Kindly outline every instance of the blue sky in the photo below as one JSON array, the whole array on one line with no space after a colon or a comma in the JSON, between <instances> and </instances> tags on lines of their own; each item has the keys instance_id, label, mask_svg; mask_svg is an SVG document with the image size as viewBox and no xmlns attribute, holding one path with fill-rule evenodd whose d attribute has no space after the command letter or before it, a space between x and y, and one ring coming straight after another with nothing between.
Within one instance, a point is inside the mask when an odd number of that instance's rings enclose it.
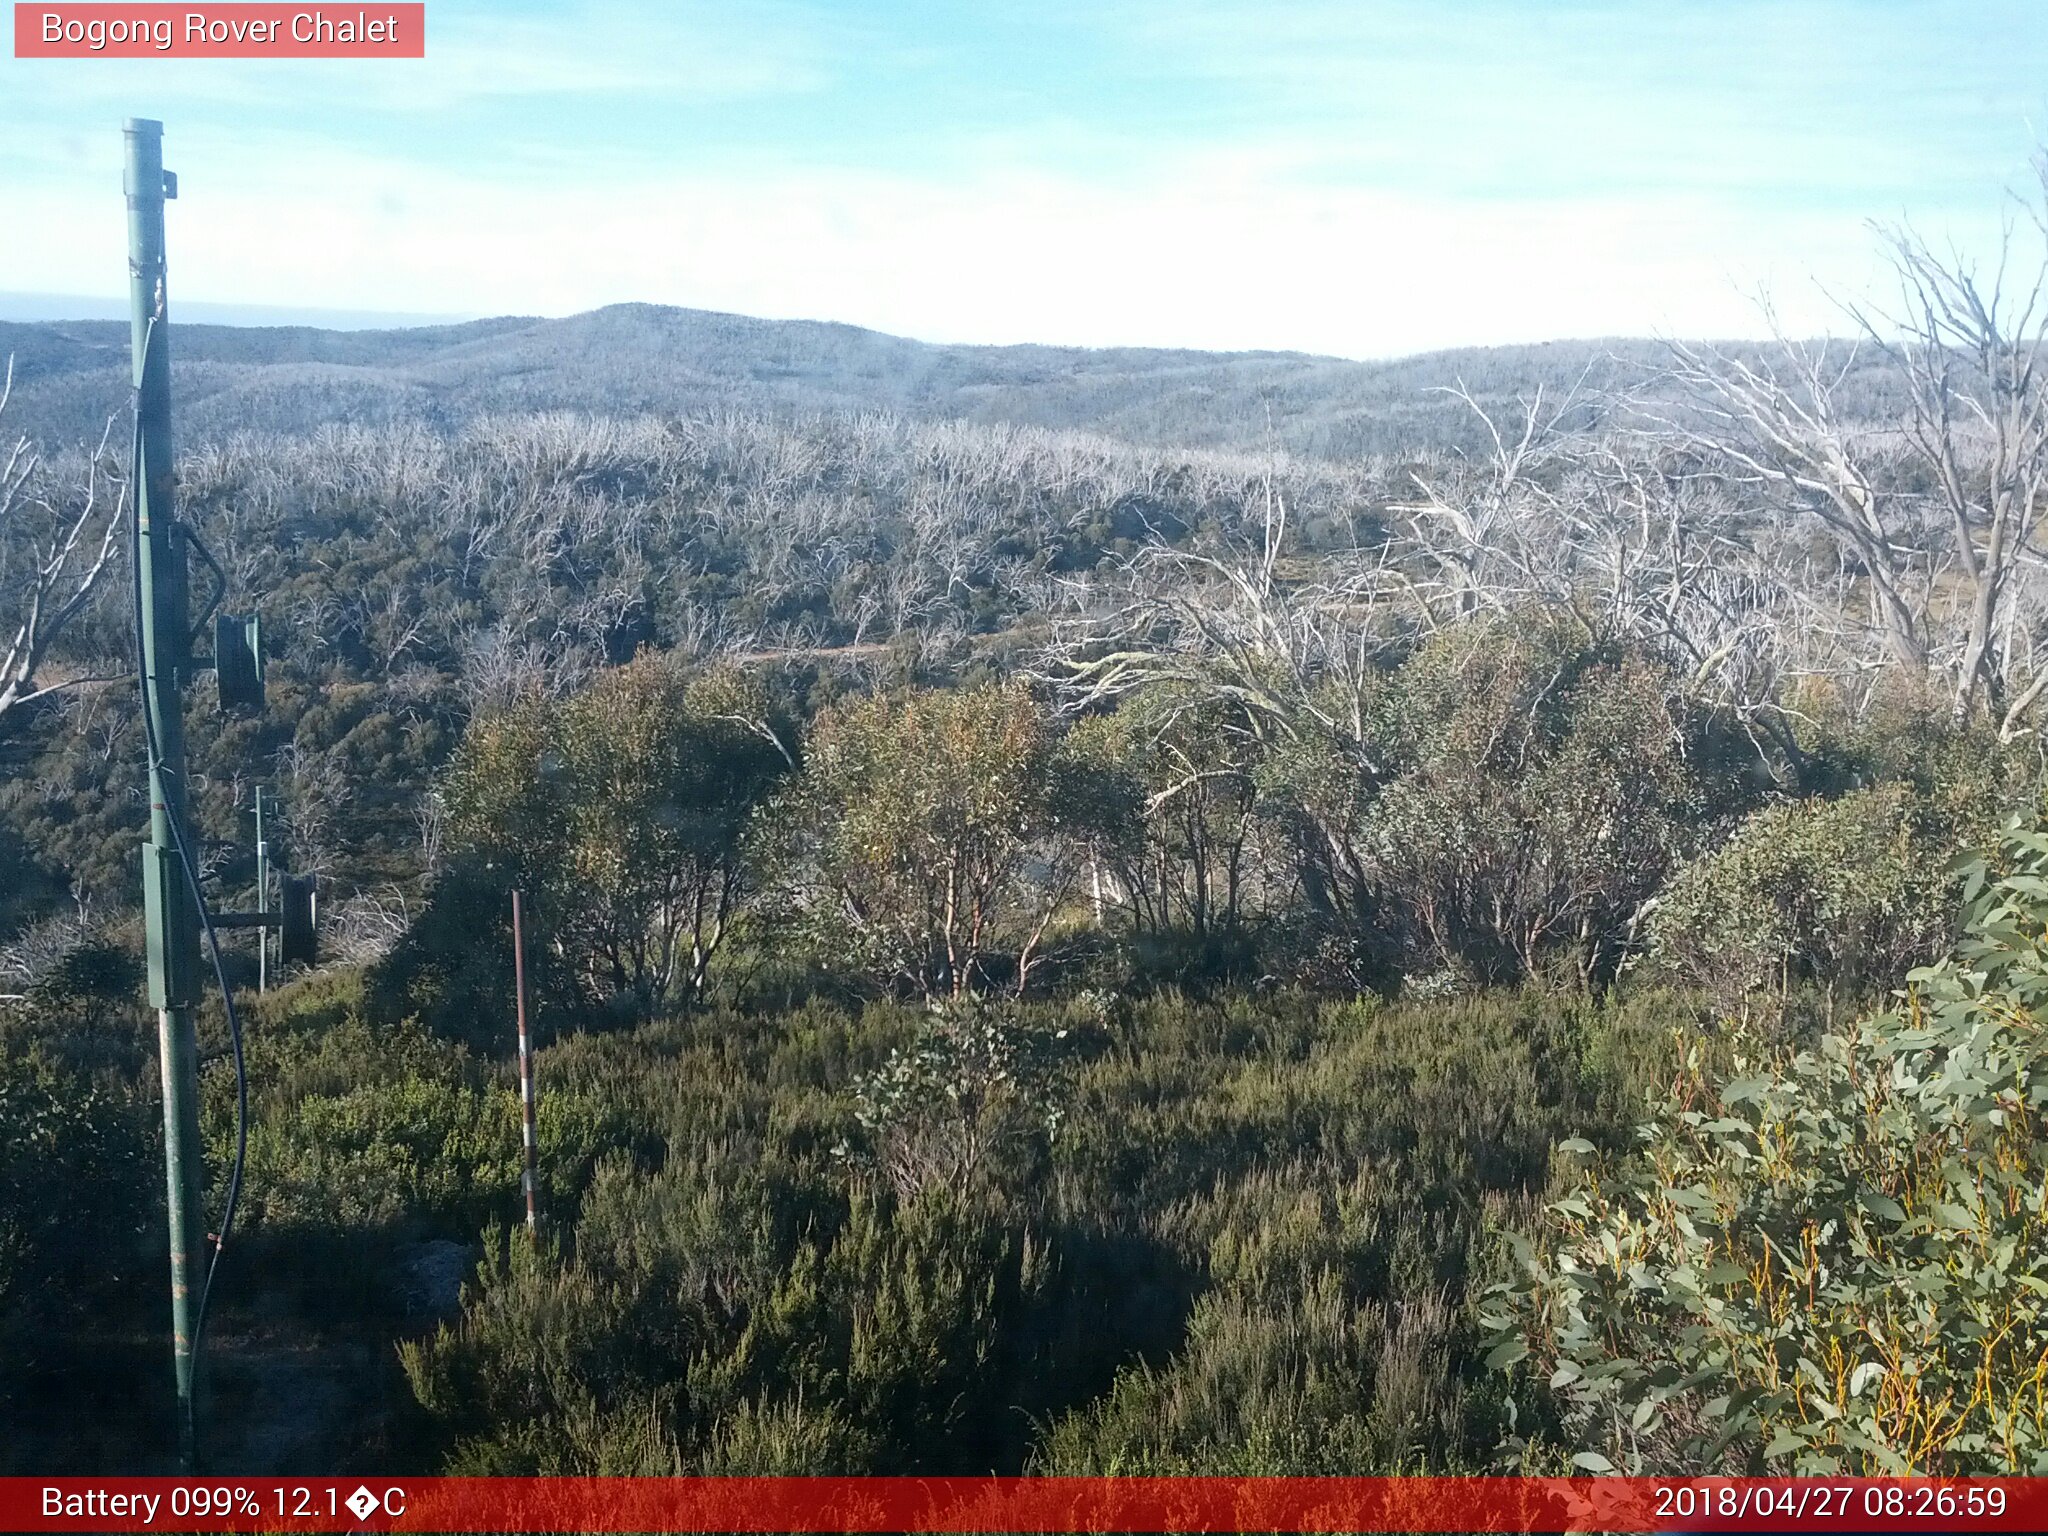
<instances>
[{"instance_id":1,"label":"blue sky","mask_svg":"<svg viewBox=\"0 0 2048 1536\"><path fill-rule=\"evenodd\" d=\"M1361 356L1576 335L1756 333L1759 288L1797 330L1839 325L1828 294L1868 294L1880 280L1868 220L1907 217L1935 237L1987 250L2048 118L2048 11L2036 0L1265 0L1104 0L574 4L430 0L424 62L0 61L0 211L0 289L118 294L123 276L118 123L127 115L161 116L184 195L172 209L173 299L433 313L565 313L627 299L852 322L931 339L1288 348Z\"/></svg>"}]
</instances>

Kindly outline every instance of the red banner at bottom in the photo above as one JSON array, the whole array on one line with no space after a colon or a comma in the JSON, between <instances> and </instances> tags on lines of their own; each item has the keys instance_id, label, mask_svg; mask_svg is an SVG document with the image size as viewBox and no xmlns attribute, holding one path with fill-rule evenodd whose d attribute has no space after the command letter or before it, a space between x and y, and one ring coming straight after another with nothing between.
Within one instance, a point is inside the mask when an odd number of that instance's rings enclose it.
<instances>
[{"instance_id":1,"label":"red banner at bottom","mask_svg":"<svg viewBox=\"0 0 2048 1536\"><path fill-rule=\"evenodd\" d=\"M1494 1532L2048 1531L2048 1479L1024 1478L368 1478L0 1478L0 1530L16 1532L863 1532Z\"/></svg>"}]
</instances>

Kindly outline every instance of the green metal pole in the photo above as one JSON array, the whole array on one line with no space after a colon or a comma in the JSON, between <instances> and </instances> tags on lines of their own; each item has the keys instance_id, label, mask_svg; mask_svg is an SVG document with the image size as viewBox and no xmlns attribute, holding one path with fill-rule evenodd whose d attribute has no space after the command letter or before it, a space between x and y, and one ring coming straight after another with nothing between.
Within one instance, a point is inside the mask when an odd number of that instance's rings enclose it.
<instances>
[{"instance_id":1,"label":"green metal pole","mask_svg":"<svg viewBox=\"0 0 2048 1536\"><path fill-rule=\"evenodd\" d=\"M149 767L150 837L144 848L144 886L150 998L158 1013L165 1124L173 1335L180 1459L186 1471L195 1471L194 1317L203 1270L203 1228L195 1009L199 955L199 920L173 835L173 821L185 827L185 764L181 688L190 667L186 551L175 521L164 238L164 201L176 188L161 166L161 123L131 118L125 125L125 188L128 212L137 458L134 492L138 522L137 561L147 722L154 749Z\"/></svg>"}]
</instances>

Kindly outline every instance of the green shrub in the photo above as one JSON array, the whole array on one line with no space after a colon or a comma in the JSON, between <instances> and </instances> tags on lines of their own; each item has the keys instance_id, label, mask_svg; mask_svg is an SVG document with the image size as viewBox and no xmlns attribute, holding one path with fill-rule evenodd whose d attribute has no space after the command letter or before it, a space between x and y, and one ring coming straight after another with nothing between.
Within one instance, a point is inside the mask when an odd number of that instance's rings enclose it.
<instances>
[{"instance_id":1,"label":"green shrub","mask_svg":"<svg viewBox=\"0 0 2048 1536\"><path fill-rule=\"evenodd\" d=\"M1852 697L1842 683L1819 678L1804 680L1787 702L1796 715L1808 721L1806 757L1795 777L1802 792L1834 797L1881 782L1908 785L1936 825L1964 830L1966 840L1991 835L2002 818L2036 791L2042 762L2039 745L2023 735L2012 742L2000 741L1994 720L1980 712L1958 720L1952 692L1930 673L1917 678L1900 668L1882 673L1866 695L1860 683Z\"/></svg>"},{"instance_id":2,"label":"green shrub","mask_svg":"<svg viewBox=\"0 0 2048 1536\"><path fill-rule=\"evenodd\" d=\"M1004 685L866 698L823 714L812 733L801 774L771 808L759 855L775 869L784 922L816 950L880 986L933 996L962 996L1008 977L1018 992L1043 956L1048 929L1075 889L1099 820L1126 821L1129 806L1102 770L1064 751L1051 717L1020 685Z\"/></svg>"},{"instance_id":3,"label":"green shrub","mask_svg":"<svg viewBox=\"0 0 2048 1536\"><path fill-rule=\"evenodd\" d=\"M0 1469L20 1474L77 1458L79 1445L102 1433L92 1422L135 1398L138 1350L126 1341L161 1336L165 1260L160 1112L146 1079L103 1069L87 1070L24 1039L37 1031L19 1027L0 1031Z\"/></svg>"},{"instance_id":4,"label":"green shrub","mask_svg":"<svg viewBox=\"0 0 2048 1536\"><path fill-rule=\"evenodd\" d=\"M579 1036L542 1054L543 1126L549 1090L613 1107L616 1145L536 1255L518 1238L486 1264L458 1322L406 1354L446 1467L475 1471L634 1469L897 1472L1115 1466L1231 1470L1470 1465L1497 1435L1490 1404L1461 1385L1478 1366L1459 1308L1489 1256L1481 1241L1490 1214L1532 1202L1564 1126L1607 1114L1660 1069L1661 1011L1580 996L1566 1007L1531 993L1423 1006L1324 1002L1300 994L991 1005L812 1007L773 1019L712 1012L623 1033ZM894 1181L886 1150L895 1138L936 1138L930 1164L947 1169L962 1121L988 1132L978 1175ZM1056 1077L1037 1053L1064 1032ZM1045 1094L1066 1110L1048 1141Z\"/></svg>"},{"instance_id":5,"label":"green shrub","mask_svg":"<svg viewBox=\"0 0 2048 1536\"><path fill-rule=\"evenodd\" d=\"M1039 1454L1035 1471L1057 1476L1336 1476L1443 1468L1464 1440L1462 1390L1453 1378L1449 1339L1458 1327L1455 1314L1440 1301L1424 1298L1394 1306L1359 1302L1328 1272L1296 1278L1294 1293L1266 1304L1233 1290L1214 1293L1198 1300L1183 1348L1164 1369L1141 1365L1121 1373L1106 1397L1057 1421Z\"/></svg>"},{"instance_id":6,"label":"green shrub","mask_svg":"<svg viewBox=\"0 0 2048 1536\"><path fill-rule=\"evenodd\" d=\"M517 1089L509 1066L480 1063L463 1048L429 1032L413 1018L377 1022L371 985L361 970L335 970L248 1002L243 1032L251 1098L250 1140L240 1220L245 1230L322 1228L331 1234L412 1226L467 1238L489 1218L509 1216L519 1207L522 1137ZM542 1203L555 1215L572 1211L602 1152L641 1147L628 1104L607 1084L558 1078L551 1072L551 1049L536 1056ZM202 1079L202 1118L215 1207L223 1197L233 1149L234 1082L221 1024L214 1018L206 1030L212 1046Z\"/></svg>"},{"instance_id":7,"label":"green shrub","mask_svg":"<svg viewBox=\"0 0 2048 1536\"><path fill-rule=\"evenodd\" d=\"M1642 650L1589 641L1583 629L1544 616L1461 625L1437 635L1354 698L1332 697L1259 768L1268 812L1294 828L1307 927L1296 946L1307 975L1372 981L1376 954L1411 976L1448 973L1470 984L1558 978L1579 984L1609 977L1628 950L1642 906L1746 797L1738 763L1744 744L1719 716L1690 704L1678 677Z\"/></svg>"},{"instance_id":8,"label":"green shrub","mask_svg":"<svg viewBox=\"0 0 2048 1536\"><path fill-rule=\"evenodd\" d=\"M142 1237L150 1231L152 1206L161 1198L161 1171L153 1165L152 1106L144 1096L59 1066L38 1050L16 1048L0 1038L0 1316L17 1323L61 1309L73 1287L141 1264Z\"/></svg>"},{"instance_id":9,"label":"green shrub","mask_svg":"<svg viewBox=\"0 0 2048 1536\"><path fill-rule=\"evenodd\" d=\"M759 1212L760 1184L738 1194L739 1228L715 1215L723 1199L707 1190L679 1200L665 1181L612 1177L590 1220L613 1240L592 1242L578 1260L494 1238L459 1325L403 1349L403 1362L420 1402L452 1438L450 1465L474 1471L601 1474L659 1465L784 1466L799 1452L849 1457L801 1467L808 1473L932 1468L1003 1425L1000 1406L1017 1365L1005 1360L1004 1319L1032 1306L1048 1274L1044 1246L1010 1234L945 1193L899 1207L855 1193L835 1231L804 1233L781 1255L757 1244L778 1225ZM596 1213L617 1200L633 1209L630 1224Z\"/></svg>"},{"instance_id":10,"label":"green shrub","mask_svg":"<svg viewBox=\"0 0 2048 1536\"><path fill-rule=\"evenodd\" d=\"M648 652L564 700L530 699L473 725L444 780L452 869L445 898L467 911L487 892L520 888L530 901L534 949L556 955L586 1002L644 1019L670 998L704 999L715 957L753 898L755 871L741 850L754 814L789 766L760 687L735 669L688 672L670 657Z\"/></svg>"},{"instance_id":11,"label":"green shrub","mask_svg":"<svg viewBox=\"0 0 2048 1536\"><path fill-rule=\"evenodd\" d=\"M1901 979L1908 968L1941 954L1954 931L1952 881L1946 870L1959 830L1909 785L1891 781L1829 801L1799 801L1763 809L1744 823L1725 844L1680 871L1650 917L1650 963L1684 985L1701 988L1729 1015L1779 1001L1795 982L1822 985L1852 1000L1865 1000Z\"/></svg>"},{"instance_id":12,"label":"green shrub","mask_svg":"<svg viewBox=\"0 0 2048 1536\"><path fill-rule=\"evenodd\" d=\"M2048 1471L2048 1218L2040 1195L2048 1176L2048 1037L2037 1014L2048 1002L2048 834L2009 830L1996 854L2002 877L1978 860L1966 871L1964 936L1952 958L1914 973L1902 1007L1873 1015L1801 1052L1766 1054L1720 1079L1695 1055L1629 1156L1576 1182L1531 1241L1515 1239L1524 1272L1491 1297L1485 1319L1499 1330L1489 1359L1526 1378L1529 1403L1550 1399L1578 1466L1596 1471L1974 1474Z\"/></svg>"},{"instance_id":13,"label":"green shrub","mask_svg":"<svg viewBox=\"0 0 2048 1536\"><path fill-rule=\"evenodd\" d=\"M863 1136L858 1146L842 1144L843 1154L881 1170L901 1197L910 1200L929 1188L941 1187L960 1192L1017 1183L1023 1170L1043 1162L1044 1147L1056 1136L1065 1110L1055 1079L1057 1053L1067 1031L1037 1031L1019 1021L1014 1010L969 999L932 1007L912 1041L893 1051L886 1063L856 1079L852 1089Z\"/></svg>"},{"instance_id":14,"label":"green shrub","mask_svg":"<svg viewBox=\"0 0 2048 1536\"><path fill-rule=\"evenodd\" d=\"M1179 682L1140 689L1111 713L1083 718L1068 735L1069 751L1098 768L1095 778L1108 792L1096 816L1090 898L1098 913L1119 912L1136 935L1185 935L1193 952L1214 936L1232 937L1259 903L1272 895L1255 775L1260 748L1242 707Z\"/></svg>"}]
</instances>

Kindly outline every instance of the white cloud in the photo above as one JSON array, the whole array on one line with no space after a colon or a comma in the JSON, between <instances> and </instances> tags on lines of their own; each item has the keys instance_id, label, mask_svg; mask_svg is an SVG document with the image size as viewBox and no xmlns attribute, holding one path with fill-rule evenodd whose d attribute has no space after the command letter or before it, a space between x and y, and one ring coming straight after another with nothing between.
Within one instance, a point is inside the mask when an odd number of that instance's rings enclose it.
<instances>
[{"instance_id":1,"label":"white cloud","mask_svg":"<svg viewBox=\"0 0 2048 1536\"><path fill-rule=\"evenodd\" d=\"M173 210L174 292L196 299L443 312L564 314L626 299L844 321L931 339L1292 349L1378 357L1443 346L1624 333L1755 334L1758 320L1746 293L1769 283L1786 323L1803 331L1841 324L1815 280L1841 292L1867 291L1876 273L1874 242L1859 220L1822 214L1764 220L1702 195L1467 202L1296 183L1259 158L1188 158L1152 178L1094 182L1021 170L942 184L909 177L796 171L750 178L703 174L565 187L469 180L329 154L311 168L286 156L185 172L186 196ZM95 287L117 289L123 236L118 195L32 187L22 213L46 237L9 260L7 287L75 291L85 280L65 252L105 251Z\"/></svg>"},{"instance_id":2,"label":"white cloud","mask_svg":"<svg viewBox=\"0 0 2048 1536\"><path fill-rule=\"evenodd\" d=\"M120 291L123 241L115 123L130 110L165 115L185 194L173 212L174 291L206 300L416 311L566 313L624 299L832 319L936 339L1289 348L1371 357L1448 345L1618 333L1748 334L1759 325L1746 293L1768 283L1795 329L1841 323L1815 284L1857 294L1875 281L1875 246L1862 218L1918 212L1936 234L1982 245L1996 221L1995 179L2017 169L2026 144L2015 128L2009 163L1980 148L2000 107L1955 100L1944 73L1879 92L1909 44L1899 28L1844 32L1847 0L1681 7L1612 27L1613 5L1472 3L1490 26L1468 40L1427 0L1363 8L1314 0L1275 7L1135 0L1129 13L1052 0L1042 22L1104 70L1129 54L1128 97L1040 102L1032 75L940 37L924 41L796 0L524 8L436 3L429 59L423 65L15 64L0 98L0 185L17 239L0 236L0 288ZM976 78L1017 93L1015 107L978 115L945 89ZM837 115L889 92L904 90L853 135ZM1808 84L1810 74L1861 105L1846 114ZM1830 61L1793 45L1840 34Z\"/></svg>"}]
</instances>

